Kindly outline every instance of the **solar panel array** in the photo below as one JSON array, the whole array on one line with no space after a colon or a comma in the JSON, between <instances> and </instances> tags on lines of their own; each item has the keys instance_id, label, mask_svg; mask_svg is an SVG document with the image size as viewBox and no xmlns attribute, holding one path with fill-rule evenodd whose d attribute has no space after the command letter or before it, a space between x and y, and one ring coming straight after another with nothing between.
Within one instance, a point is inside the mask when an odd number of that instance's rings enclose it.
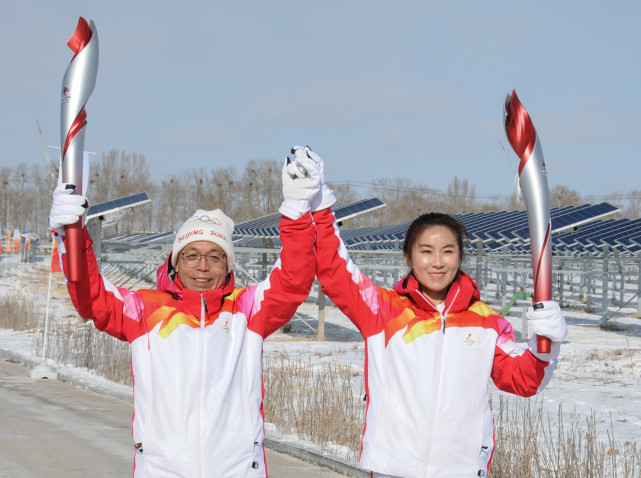
<instances>
[{"instance_id":1,"label":"solar panel array","mask_svg":"<svg viewBox=\"0 0 641 478\"><path fill-rule=\"evenodd\" d=\"M238 224L234 228L233 240L235 244L250 247L261 247L265 246L265 240L269 241L267 245L271 247L280 247L279 236L279 222L281 217L280 213L276 213ZM115 235L103 237L103 244L119 244L119 246L140 247L146 245L172 245L175 237L174 231L150 235L141 234ZM374 197L338 206L333 210L338 221L344 221L355 216L381 208L386 205L379 199ZM109 211L104 205L113 205L123 200L117 200L95 206L101 211ZM90 208L89 214L95 217L99 215ZM136 195L121 199L132 200L140 195Z\"/></svg>"},{"instance_id":2,"label":"solar panel array","mask_svg":"<svg viewBox=\"0 0 641 478\"><path fill-rule=\"evenodd\" d=\"M566 256L602 255L604 245L616 249L622 256L641 255L641 219L606 219L620 209L606 202L595 205L586 204L552 209L550 213L552 230L552 250L554 254ZM526 210L493 212L455 215L466 226L469 236L468 253L475 253L479 242L483 242L483 254L505 254L530 255L528 218ZM401 250L405 235L411 220L396 225L350 229L341 229L341 235L347 247L352 250ZM239 246L250 247L280 247L278 223L281 215L277 213L238 224L234 232L234 243ZM148 235L143 234L105 237L102 244L118 244L131 247L160 246L171 246L176 233L166 232L159 234ZM371 211L386 205L377 198L370 198L334 208L334 212L339 223L356 215Z\"/></svg>"},{"instance_id":3,"label":"solar panel array","mask_svg":"<svg viewBox=\"0 0 641 478\"><path fill-rule=\"evenodd\" d=\"M601 219L620 211L614 206L606 202L595 205L588 204L558 208L550 210L553 253L561 255L600 254L605 243L618 248L625 256L638 252L641 241L641 221L617 220L607 228L604 224L610 223ZM474 253L479 241L483 243L483 252L489 254L507 254L530 255L528 216L525 210L463 214L454 216L464 224L468 232L470 242L467 247L470 253ZM391 226L362 228L341 231L341 235L348 249L363 250L401 250L405 235L411 221Z\"/></svg>"}]
</instances>

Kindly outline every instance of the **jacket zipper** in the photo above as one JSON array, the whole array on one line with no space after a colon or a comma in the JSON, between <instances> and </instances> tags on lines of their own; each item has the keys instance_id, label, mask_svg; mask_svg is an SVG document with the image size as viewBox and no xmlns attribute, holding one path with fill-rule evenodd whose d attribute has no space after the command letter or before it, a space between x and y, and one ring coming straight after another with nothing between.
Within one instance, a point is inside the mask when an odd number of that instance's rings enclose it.
<instances>
[{"instance_id":1,"label":"jacket zipper","mask_svg":"<svg viewBox=\"0 0 641 478\"><path fill-rule=\"evenodd\" d=\"M435 440L436 433L438 429L438 410L442 396L442 392L441 388L442 382L442 376L444 372L445 352L445 337L447 314L452 305L455 301L461 288L459 288L450 303L450 307L440 312L432 302L420 291L419 291L428 304L430 305L438 312L442 319L442 340L440 341L439 372L438 388L437 393L435 406L433 408L433 413L434 417L433 421L434 425L432 436L430 443L430 450L428 453L428 459L426 460L425 471L429 471L430 456L432 452L432 446L431 445Z\"/></svg>"},{"instance_id":2,"label":"jacket zipper","mask_svg":"<svg viewBox=\"0 0 641 478\"><path fill-rule=\"evenodd\" d=\"M203 410L204 406L203 402L204 378L204 339L203 330L199 330L199 341L198 345L199 349L199 368L200 370L199 377L198 410L199 415L198 436L198 450L199 476L204 476L203 450L202 436ZM203 294L201 294L201 304L200 329L204 329L207 311L206 299Z\"/></svg>"}]
</instances>

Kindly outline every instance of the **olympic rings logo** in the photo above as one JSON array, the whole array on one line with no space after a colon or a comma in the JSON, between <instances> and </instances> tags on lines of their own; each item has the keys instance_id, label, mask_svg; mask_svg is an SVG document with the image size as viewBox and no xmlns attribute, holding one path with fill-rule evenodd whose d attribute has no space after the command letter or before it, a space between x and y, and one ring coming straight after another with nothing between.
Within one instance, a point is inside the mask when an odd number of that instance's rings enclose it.
<instances>
[{"instance_id":1,"label":"olympic rings logo","mask_svg":"<svg viewBox=\"0 0 641 478\"><path fill-rule=\"evenodd\" d=\"M194 216L188 221L195 224L199 223L210 224L215 225L222 226L221 222L217 217L211 218L207 215L202 215L204 216Z\"/></svg>"}]
</instances>

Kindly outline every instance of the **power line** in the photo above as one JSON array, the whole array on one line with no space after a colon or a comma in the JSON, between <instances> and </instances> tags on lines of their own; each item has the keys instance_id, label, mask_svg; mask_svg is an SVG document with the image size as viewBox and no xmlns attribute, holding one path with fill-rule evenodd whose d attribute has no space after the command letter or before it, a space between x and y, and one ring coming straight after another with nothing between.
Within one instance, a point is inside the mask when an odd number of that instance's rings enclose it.
<instances>
[{"instance_id":1,"label":"power line","mask_svg":"<svg viewBox=\"0 0 641 478\"><path fill-rule=\"evenodd\" d=\"M452 193L442 191L425 186L410 186L406 187L398 186L381 185L377 183L353 180L339 180L330 182L334 185L344 185L365 188L377 189L383 191L398 192L413 191L440 196L451 197ZM630 200L639 199L640 195L628 194L611 193L606 195L577 195L577 198L581 200L591 199L596 200ZM499 198L511 198L512 194L491 194L475 193L473 197L490 199ZM473 188L475 185L471 185Z\"/></svg>"},{"instance_id":2,"label":"power line","mask_svg":"<svg viewBox=\"0 0 641 478\"><path fill-rule=\"evenodd\" d=\"M414 191L418 193L447 197L450 197L454 194L442 191L425 186L412 186L406 187L382 185L368 182L351 180L340 180L338 181L332 181L331 184L336 185L345 185L394 192L401 192ZM485 198L489 199L500 198L510 198L512 195L500 194L481 194L474 192L473 196L477 198ZM471 185L469 190L470 192L476 185Z\"/></svg>"}]
</instances>

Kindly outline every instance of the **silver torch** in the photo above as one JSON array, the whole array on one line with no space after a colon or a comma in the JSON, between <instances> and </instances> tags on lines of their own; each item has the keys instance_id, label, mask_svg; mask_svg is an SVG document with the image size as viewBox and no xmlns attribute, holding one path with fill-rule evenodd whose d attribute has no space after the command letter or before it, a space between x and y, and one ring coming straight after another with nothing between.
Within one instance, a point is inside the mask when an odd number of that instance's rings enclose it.
<instances>
[{"instance_id":1,"label":"silver torch","mask_svg":"<svg viewBox=\"0 0 641 478\"><path fill-rule=\"evenodd\" d=\"M83 194L83 159L86 118L85 106L94 88L97 74L99 55L99 47L97 31L93 20L88 24L84 18L80 17L75 32L67 44L73 51L74 55L63 77L61 99L61 137L62 181L76 186L75 194ZM65 226L68 278L72 282L79 282L82 278L82 269L81 254L83 217L77 223Z\"/></svg>"},{"instance_id":2,"label":"silver torch","mask_svg":"<svg viewBox=\"0 0 641 478\"><path fill-rule=\"evenodd\" d=\"M547 174L540 141L530 117L513 90L512 95L508 94L505 101L504 118L504 125L507 137L513 149L520 159L518 171L519 175L519 183L524 199L528 217L534 286L533 300L535 309L543 307L542 301L552 300L552 260L550 234L551 228L548 181ZM550 338L537 336L537 350L541 353L550 353Z\"/></svg>"}]
</instances>

